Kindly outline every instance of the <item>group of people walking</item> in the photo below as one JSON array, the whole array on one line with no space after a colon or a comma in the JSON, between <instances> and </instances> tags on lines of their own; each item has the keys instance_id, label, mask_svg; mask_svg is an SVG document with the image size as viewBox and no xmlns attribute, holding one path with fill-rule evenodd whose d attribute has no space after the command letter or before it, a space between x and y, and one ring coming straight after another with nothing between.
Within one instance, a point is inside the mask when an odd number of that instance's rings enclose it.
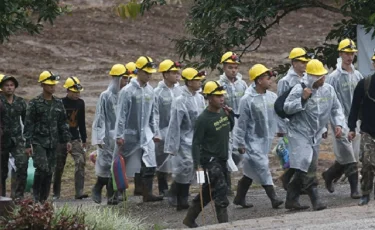
<instances>
[{"instance_id":1,"label":"group of people walking","mask_svg":"<svg viewBox=\"0 0 375 230\"><path fill-rule=\"evenodd\" d=\"M269 198L272 208L279 208L285 201L276 194L269 166L268 155L275 136L287 139L290 147L289 152L290 168L285 171L281 178L284 187L287 191L285 209L303 210L310 207L299 203L300 194L308 194L314 210L326 209L326 205L319 199L316 174L321 140L326 137L330 125L336 159L333 165L322 174L328 192L334 192L333 182L343 174L349 179L350 195L353 199L361 199L359 205L367 204L373 185L374 170L375 130L372 118L375 114L375 99L372 76L365 78L352 65L357 50L354 41L345 38L338 45L339 56L336 70L327 76L328 71L320 61L311 57L303 48L295 47L290 53L291 66L288 72L277 84L277 94L269 90L275 73L262 64L256 64L249 69L250 87L246 83L239 72L240 59L234 52L226 52L221 59L223 73L217 81L205 81L206 73L192 68L183 68L181 63L166 59L157 66L149 56L140 56L135 63L115 64L109 72L111 79L108 89L100 94L93 123L91 144L97 146L97 155L95 163L96 182L92 189L92 199L97 203L102 203L102 188L107 187L107 204L114 205L121 201L121 196L113 187L111 168L114 156L120 155L125 161L127 177L134 178L134 196L142 196L144 202L161 201L166 196L170 204L178 210L189 209L183 222L187 227L198 227L195 221L204 206L213 201L215 205L217 218L220 223L228 221L227 207L229 203L228 196L231 192L231 173L241 167L244 175L239 181L233 203L244 208L254 207L245 198L252 183L260 184ZM89 196L83 193L86 139L85 114L85 103L79 96L83 88L77 77L68 77L64 86L67 90L67 96L60 100L53 95L59 76L45 70L39 77L43 90L42 94L30 101L27 107L23 99L13 94L19 83L13 76L3 76L0 86L2 90L1 100L3 108L2 119L4 127L2 154L2 184L4 189L7 168L5 163L10 152L14 157L16 164L17 186L15 197L22 198L25 184L28 156L33 156L35 171L33 190L36 201L45 201L48 197L53 173L54 177L53 191L55 200L60 197L61 177L68 152L74 157L76 167L75 176L76 200ZM188 204L189 189L195 178L195 171L204 171L205 179L200 193ZM153 90L149 82L156 71L163 75L163 79ZM363 163L361 184L362 196L358 190L358 160ZM279 102L286 117L280 117L273 106ZM153 194L153 182L155 174L158 182L159 195ZM172 174L173 182L168 186L168 177ZM371 58L375 64L375 55Z\"/></svg>"}]
</instances>

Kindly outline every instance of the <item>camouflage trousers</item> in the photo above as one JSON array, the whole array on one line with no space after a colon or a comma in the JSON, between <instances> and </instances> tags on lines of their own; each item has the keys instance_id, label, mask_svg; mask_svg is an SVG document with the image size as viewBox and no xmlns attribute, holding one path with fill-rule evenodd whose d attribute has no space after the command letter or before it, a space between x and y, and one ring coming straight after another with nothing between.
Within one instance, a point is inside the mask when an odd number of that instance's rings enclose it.
<instances>
[{"instance_id":1,"label":"camouflage trousers","mask_svg":"<svg viewBox=\"0 0 375 230\"><path fill-rule=\"evenodd\" d=\"M363 149L362 162L362 166L361 175L362 173L361 186L362 194L365 195L369 195L371 192L373 188L373 184L375 169L375 138L374 138L370 135L366 133L363 133L361 139L361 144Z\"/></svg>"},{"instance_id":2,"label":"camouflage trousers","mask_svg":"<svg viewBox=\"0 0 375 230\"><path fill-rule=\"evenodd\" d=\"M215 159L214 160L203 165L202 166L205 172L205 182L202 186L202 192L203 206L206 206L211 200L211 196L214 202L216 207L225 208L229 205L229 201L227 197L227 176L228 172L227 165L226 161L220 162ZM192 202L196 204L200 204L201 202L199 193L193 200ZM207 179L207 172L209 176ZM210 196L210 189L212 191ZM209 185L208 180L210 183Z\"/></svg>"},{"instance_id":3,"label":"camouflage trousers","mask_svg":"<svg viewBox=\"0 0 375 230\"><path fill-rule=\"evenodd\" d=\"M86 160L85 153L80 140L71 140L72 148L70 153L74 161L75 165L75 173L74 177L75 183L76 196L82 195L84 186L85 170ZM57 150L57 162L55 171L54 175L53 190L55 196L60 196L61 185L61 181L68 154L66 147L66 144L60 144Z\"/></svg>"}]
</instances>

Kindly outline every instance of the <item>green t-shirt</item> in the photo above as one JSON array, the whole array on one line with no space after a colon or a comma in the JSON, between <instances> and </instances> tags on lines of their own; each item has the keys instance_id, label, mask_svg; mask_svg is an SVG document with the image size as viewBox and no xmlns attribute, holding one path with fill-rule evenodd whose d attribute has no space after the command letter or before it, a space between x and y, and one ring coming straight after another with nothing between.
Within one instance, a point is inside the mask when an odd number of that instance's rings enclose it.
<instances>
[{"instance_id":1,"label":"green t-shirt","mask_svg":"<svg viewBox=\"0 0 375 230\"><path fill-rule=\"evenodd\" d=\"M197 168L198 166L208 162L212 157L216 158L221 161L227 161L228 157L228 149L229 135L234 125L234 120L233 116L227 116L223 109L220 110L220 113L215 113L210 111L206 108L199 116L196 121L194 131L193 141L192 146L192 154L194 162L194 167Z\"/></svg>"}]
</instances>

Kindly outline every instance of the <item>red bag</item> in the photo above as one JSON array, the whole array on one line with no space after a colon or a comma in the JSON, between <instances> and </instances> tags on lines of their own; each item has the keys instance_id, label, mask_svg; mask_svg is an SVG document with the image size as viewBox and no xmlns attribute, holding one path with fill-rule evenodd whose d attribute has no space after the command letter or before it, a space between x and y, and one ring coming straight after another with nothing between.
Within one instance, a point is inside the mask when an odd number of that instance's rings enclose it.
<instances>
[{"instance_id":1,"label":"red bag","mask_svg":"<svg viewBox=\"0 0 375 230\"><path fill-rule=\"evenodd\" d=\"M111 169L113 184L114 190L117 191L124 192L128 187L128 182L126 174L126 167L124 158L119 154L116 154L113 161Z\"/></svg>"}]
</instances>

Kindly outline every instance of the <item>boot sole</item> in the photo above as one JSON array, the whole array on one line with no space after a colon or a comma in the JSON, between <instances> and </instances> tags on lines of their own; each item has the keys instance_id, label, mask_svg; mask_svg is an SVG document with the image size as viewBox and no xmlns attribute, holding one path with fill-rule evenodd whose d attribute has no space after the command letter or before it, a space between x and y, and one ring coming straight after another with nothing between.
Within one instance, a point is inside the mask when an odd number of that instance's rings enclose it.
<instances>
[{"instance_id":1,"label":"boot sole","mask_svg":"<svg viewBox=\"0 0 375 230\"><path fill-rule=\"evenodd\" d=\"M255 206L252 204L248 204L244 205L237 202L233 202L234 205L237 205L242 207L243 208L251 208Z\"/></svg>"}]
</instances>

